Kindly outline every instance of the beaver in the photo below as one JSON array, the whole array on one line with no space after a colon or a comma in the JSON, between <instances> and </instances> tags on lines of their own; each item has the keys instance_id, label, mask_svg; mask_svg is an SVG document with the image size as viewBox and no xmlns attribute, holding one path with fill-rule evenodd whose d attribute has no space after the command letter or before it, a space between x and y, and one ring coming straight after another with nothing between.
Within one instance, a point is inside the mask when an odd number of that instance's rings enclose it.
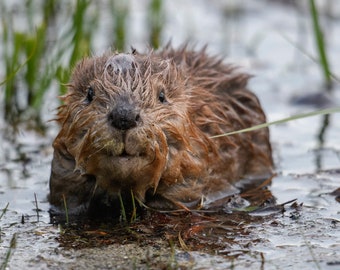
<instances>
[{"instance_id":1,"label":"beaver","mask_svg":"<svg viewBox=\"0 0 340 270\"><path fill-rule=\"evenodd\" d=\"M132 196L144 204L157 209L195 209L203 206L207 202L236 191L234 184L241 179L254 179L267 177L273 172L273 163L268 129L264 128L254 131L215 138L213 136L250 127L265 122L266 118L257 96L246 88L250 75L239 71L239 67L229 64L225 64L222 59L215 56L209 56L205 48L199 50L189 49L187 45L176 49L169 45L158 51L151 50L145 53L139 53L134 49L129 53L107 52L100 56L95 56L84 59L75 67L66 94L61 97L63 103L59 108L56 119L61 128L53 143L54 151L51 169L49 202L61 210L66 202L69 211L86 211L96 202L95 211L98 211L98 201L107 206L119 196Z\"/></svg>"}]
</instances>

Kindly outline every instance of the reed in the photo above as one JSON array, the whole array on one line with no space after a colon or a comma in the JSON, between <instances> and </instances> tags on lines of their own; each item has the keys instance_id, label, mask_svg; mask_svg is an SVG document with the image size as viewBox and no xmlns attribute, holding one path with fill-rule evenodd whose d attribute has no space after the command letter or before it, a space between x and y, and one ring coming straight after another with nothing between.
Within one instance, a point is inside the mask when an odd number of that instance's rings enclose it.
<instances>
[{"instance_id":1,"label":"reed","mask_svg":"<svg viewBox=\"0 0 340 270\"><path fill-rule=\"evenodd\" d=\"M259 129L268 127L272 125L280 124L299 119L310 117L323 115L327 115L340 112L340 107L335 107L333 108L329 108L321 110L298 114L293 116L281 119L274 121L261 124L251 127L227 133L216 135L209 138L217 138L225 136L228 136L240 133L253 131Z\"/></svg>"},{"instance_id":2,"label":"reed","mask_svg":"<svg viewBox=\"0 0 340 270\"><path fill-rule=\"evenodd\" d=\"M163 5L162 0L151 0L150 5L148 10L149 12L148 16L149 20L148 22L149 24L150 34L149 41L152 46L152 47L156 49L160 47L161 41L161 37L164 21L164 15L162 9Z\"/></svg>"},{"instance_id":3,"label":"reed","mask_svg":"<svg viewBox=\"0 0 340 270\"><path fill-rule=\"evenodd\" d=\"M72 66L81 58L89 54L90 50L90 42L92 35L92 31L86 31L85 28L86 12L90 4L90 0L78 0L76 4L75 11L73 15L72 28L73 36L72 40L73 44L73 48L70 60L70 65Z\"/></svg>"},{"instance_id":4,"label":"reed","mask_svg":"<svg viewBox=\"0 0 340 270\"><path fill-rule=\"evenodd\" d=\"M95 15L99 12L94 12L95 16L87 16L87 11L91 3L91 0L77 0L71 19L71 26L69 30L63 34L62 39L68 41L65 46L60 49L57 54L60 57L64 55L68 52L68 48L71 48L71 57L67 60L67 64L65 65L56 61L57 65L55 75L59 82L59 91L62 95L67 91L66 84L69 81L71 72L70 68L74 67L78 60L87 56L90 54L92 43L92 37L98 23L97 23L99 18Z\"/></svg>"},{"instance_id":5,"label":"reed","mask_svg":"<svg viewBox=\"0 0 340 270\"><path fill-rule=\"evenodd\" d=\"M9 205L9 203L7 203L5 207L6 208L3 208L0 216L0 220L1 220L3 216L4 216L8 209Z\"/></svg>"},{"instance_id":6,"label":"reed","mask_svg":"<svg viewBox=\"0 0 340 270\"><path fill-rule=\"evenodd\" d=\"M126 1L116 0L111 0L110 5L113 16L114 32L114 36L113 45L116 50L121 51L125 50L126 42L126 22L129 11L128 4L127 6Z\"/></svg>"},{"instance_id":7,"label":"reed","mask_svg":"<svg viewBox=\"0 0 340 270\"><path fill-rule=\"evenodd\" d=\"M137 218L137 209L135 201L135 197L132 188L131 191L131 195L132 207L132 211L131 215L130 222L131 223L135 222Z\"/></svg>"},{"instance_id":8,"label":"reed","mask_svg":"<svg viewBox=\"0 0 340 270\"><path fill-rule=\"evenodd\" d=\"M120 205L121 214L120 217L122 222L126 223L127 221L127 217L124 203L123 199L121 195L121 193L118 194Z\"/></svg>"},{"instance_id":9,"label":"reed","mask_svg":"<svg viewBox=\"0 0 340 270\"><path fill-rule=\"evenodd\" d=\"M332 87L332 78L326 51L326 48L324 36L319 21L319 13L314 0L310 0L310 13L312 18L314 35L318 51L320 66L321 69L323 73L325 85L327 91L330 91Z\"/></svg>"},{"instance_id":10,"label":"reed","mask_svg":"<svg viewBox=\"0 0 340 270\"><path fill-rule=\"evenodd\" d=\"M11 239L9 248L8 249L6 253L4 261L2 262L0 266L0 270L4 270L7 269L7 268L10 258L14 251L16 247L17 239L17 235L18 234L14 233Z\"/></svg>"},{"instance_id":11,"label":"reed","mask_svg":"<svg viewBox=\"0 0 340 270\"><path fill-rule=\"evenodd\" d=\"M65 215L66 225L70 224L69 223L69 220L68 207L67 203L66 198L63 193L63 200Z\"/></svg>"},{"instance_id":12,"label":"reed","mask_svg":"<svg viewBox=\"0 0 340 270\"><path fill-rule=\"evenodd\" d=\"M3 216L4 216L8 209L9 203L7 203L5 207L6 208L3 208L1 213L0 216L0 220L1 220ZM2 238L1 240L2 234L2 229L0 226L0 243L2 242Z\"/></svg>"},{"instance_id":13,"label":"reed","mask_svg":"<svg viewBox=\"0 0 340 270\"><path fill-rule=\"evenodd\" d=\"M168 260L167 269L178 269L178 262L176 256L176 250L175 245L173 239L169 237L168 240L168 242L170 250L170 255Z\"/></svg>"},{"instance_id":14,"label":"reed","mask_svg":"<svg viewBox=\"0 0 340 270\"><path fill-rule=\"evenodd\" d=\"M66 92L65 83L69 80L70 68L81 58L89 54L93 38L91 38L97 25L98 17L95 11L92 16L88 16L87 11L91 1L89 0L77 0L71 18L70 29L62 34L61 40L66 41L63 45L54 46L56 23L56 13L61 12L59 2L55 0L50 0L39 2L29 0L25 6L24 13L21 17L26 21L27 29L23 30L17 30L10 6L0 3L0 11L2 27L2 35L3 59L5 66L5 75L0 85L4 85L5 100L4 101L4 110L5 120L10 124L15 125L23 121L32 123L34 127L43 130L45 125L41 120L41 113L42 106L46 92L50 90L51 84L57 82L60 86L60 93ZM34 17L41 15L41 21L34 24ZM68 59L63 61L62 60L66 55L70 55Z\"/></svg>"},{"instance_id":15,"label":"reed","mask_svg":"<svg viewBox=\"0 0 340 270\"><path fill-rule=\"evenodd\" d=\"M3 61L5 65L5 77L0 83L4 88L4 115L8 123L14 125L19 122L30 120L30 123L43 130L45 125L41 120L41 112L46 92L50 90L53 83L59 86L59 93L63 95L66 91L66 84L70 78L70 69L82 58L90 54L93 46L94 33L97 29L103 3L99 3L88 0L78 0L68 3L70 16L66 15L67 23L66 31L59 33L60 38L55 38L56 22L56 17L65 15L65 10L61 9L60 1L50 0L39 2L29 0L25 6L25 13L23 17L28 27L26 31L15 29L13 13L3 1L0 2L0 12L2 27L2 33ZM126 22L129 11L129 2L118 0L110 0L109 5L112 15L112 21L114 26L112 42L115 48L119 50L124 50L126 45ZM327 91L331 89L332 80L336 80L335 76L331 73L327 56L325 41L319 21L319 13L314 0L310 0L310 12L313 24L314 34L318 50L320 67L323 72ZM152 47L156 48L160 46L165 14L163 0L150 0L148 10L149 42ZM42 13L41 20L38 24L34 23L34 17Z\"/></svg>"},{"instance_id":16,"label":"reed","mask_svg":"<svg viewBox=\"0 0 340 270\"><path fill-rule=\"evenodd\" d=\"M20 31L16 30L14 20L11 12L7 10L7 6L1 3L1 11L3 35L2 34L3 57L5 64L5 79L0 83L5 85L5 116L6 120L12 123L19 119L22 115L25 121L29 119L39 120L39 114L42 104L41 100L51 80L46 78L41 71L43 69L44 57L46 50L46 38L49 19L34 26L32 22L34 15L31 11L35 7L33 1L27 1L25 18L29 29L25 31ZM43 17L46 18L51 18L51 9L45 7ZM53 1L49 0L45 2L46 7ZM26 87L23 88L19 83L23 81Z\"/></svg>"}]
</instances>

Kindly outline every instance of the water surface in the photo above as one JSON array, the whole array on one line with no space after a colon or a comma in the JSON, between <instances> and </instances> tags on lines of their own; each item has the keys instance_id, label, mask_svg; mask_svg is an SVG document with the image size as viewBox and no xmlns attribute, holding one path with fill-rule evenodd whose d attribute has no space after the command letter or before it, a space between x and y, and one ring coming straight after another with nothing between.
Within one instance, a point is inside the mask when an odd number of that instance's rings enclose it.
<instances>
[{"instance_id":1,"label":"water surface","mask_svg":"<svg viewBox=\"0 0 340 270\"><path fill-rule=\"evenodd\" d=\"M48 133L44 136L20 127L14 137L2 119L0 127L0 208L8 207L0 220L0 263L4 262L7 252L12 251L7 269L102 269L114 268L127 269L158 269L163 267L187 269L246 269L338 269L340 265L340 217L339 198L330 194L340 187L340 128L339 113L329 116L329 123L320 139L320 133L325 122L325 116L312 117L270 127L277 174L273 179L268 191L258 192L276 197L278 205L295 199L283 207L252 213L236 212L214 217L216 222L212 222L194 215L181 219L159 215L149 217L144 221L131 226L138 236L124 232L125 238L114 238L114 227L84 227L81 234L50 224L49 207L46 199L52 154L51 142L56 133L54 123L48 123ZM323 79L318 64L305 54L316 55L310 19L307 9L285 4L281 1L254 1L244 4L240 1L193 1L164 1L166 13L162 39L165 44L170 38L175 46L189 40L198 47L207 43L209 53L227 56L225 60L236 63L255 75L249 86L259 96L270 122L295 114L315 110L321 107L339 106L340 84L334 83L333 93L328 96L323 94ZM338 1L324 1L333 6L329 11L326 4L320 8L332 71L336 74L340 69L340 38L339 9ZM142 25L145 15L146 1L132 1L127 37L128 43L143 51L146 47L145 31ZM105 40L105 26L98 34L95 51L105 51L109 46ZM305 97L315 93L319 95L313 102L306 102ZM44 118L53 119L53 110L48 106ZM159 227L155 228L149 220L157 220ZM10 242L15 238L15 248L10 249ZM103 10L103 24L107 15ZM55 89L51 89L51 95L55 96Z\"/></svg>"}]
</instances>

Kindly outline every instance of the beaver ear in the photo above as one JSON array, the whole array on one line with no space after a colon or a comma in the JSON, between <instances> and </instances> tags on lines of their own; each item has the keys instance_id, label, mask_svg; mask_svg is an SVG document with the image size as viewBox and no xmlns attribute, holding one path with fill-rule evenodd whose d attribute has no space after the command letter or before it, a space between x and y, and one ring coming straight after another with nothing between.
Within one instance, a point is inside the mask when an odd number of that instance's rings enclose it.
<instances>
[{"instance_id":1,"label":"beaver ear","mask_svg":"<svg viewBox=\"0 0 340 270\"><path fill-rule=\"evenodd\" d=\"M88 86L86 99L88 103L91 103L95 95L95 93L93 87L90 86L89 88Z\"/></svg>"},{"instance_id":2,"label":"beaver ear","mask_svg":"<svg viewBox=\"0 0 340 270\"><path fill-rule=\"evenodd\" d=\"M167 101L164 89L162 89L159 93L159 94L158 98L160 102L164 104L165 103L167 103Z\"/></svg>"}]
</instances>

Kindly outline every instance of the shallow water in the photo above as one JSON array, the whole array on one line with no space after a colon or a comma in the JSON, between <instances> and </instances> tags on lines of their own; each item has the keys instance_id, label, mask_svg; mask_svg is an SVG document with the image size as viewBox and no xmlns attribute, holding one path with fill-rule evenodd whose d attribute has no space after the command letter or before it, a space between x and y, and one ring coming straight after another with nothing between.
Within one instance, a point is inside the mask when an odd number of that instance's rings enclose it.
<instances>
[{"instance_id":1,"label":"shallow water","mask_svg":"<svg viewBox=\"0 0 340 270\"><path fill-rule=\"evenodd\" d=\"M203 226L205 219L198 219L194 216L186 223L177 225L179 221L168 217L157 216L149 220L167 220L167 233L152 234L157 230L148 223L138 223L132 228L139 236L129 235L124 238L111 239L115 233L103 228L84 228L82 235L72 234L67 238L68 231L61 227L51 225L48 210L49 206L46 200L52 150L51 143L56 131L52 122L47 136L42 137L33 132L20 128L16 138L9 134L5 125L1 122L0 167L0 208L8 206L0 221L0 263L4 262L7 252L12 251L7 269L94 269L117 268L124 269L139 268L156 269L169 267L187 269L300 269L338 269L340 265L340 215L339 198L329 194L340 187L340 127L339 114L332 114L322 142L318 137L324 121L324 115L295 121L270 127L277 173L269 189L279 204L296 199L296 203L289 203L283 208L251 213L237 212L215 217L219 227ZM312 105L301 101L301 97L322 91L322 77L319 66L297 48L301 47L311 55L316 55L308 12L296 9L291 5L284 5L279 1L255 1L245 4L240 1L229 1L227 6L220 1L178 1L164 1L168 14L163 33L164 44L171 38L175 46L188 39L199 45L207 43L209 52L225 55L233 62L239 64L255 75L250 84L250 88L257 93L265 109L269 121L280 119L297 113L315 110L324 105L340 105L340 84L335 82L332 97L322 104L320 96ZM340 5L334 1L324 1L332 5L331 16L322 17L322 22L326 27L329 57L333 72L339 76L340 62L340 36L335 34L340 32ZM131 1L134 3L130 23L129 43L140 49L145 49L145 35L141 29L140 23L145 15L145 1ZM104 42L98 42L96 50L102 51L107 48ZM15 248L9 249L12 237L16 237ZM51 120L51 111L46 111Z\"/></svg>"}]
</instances>

